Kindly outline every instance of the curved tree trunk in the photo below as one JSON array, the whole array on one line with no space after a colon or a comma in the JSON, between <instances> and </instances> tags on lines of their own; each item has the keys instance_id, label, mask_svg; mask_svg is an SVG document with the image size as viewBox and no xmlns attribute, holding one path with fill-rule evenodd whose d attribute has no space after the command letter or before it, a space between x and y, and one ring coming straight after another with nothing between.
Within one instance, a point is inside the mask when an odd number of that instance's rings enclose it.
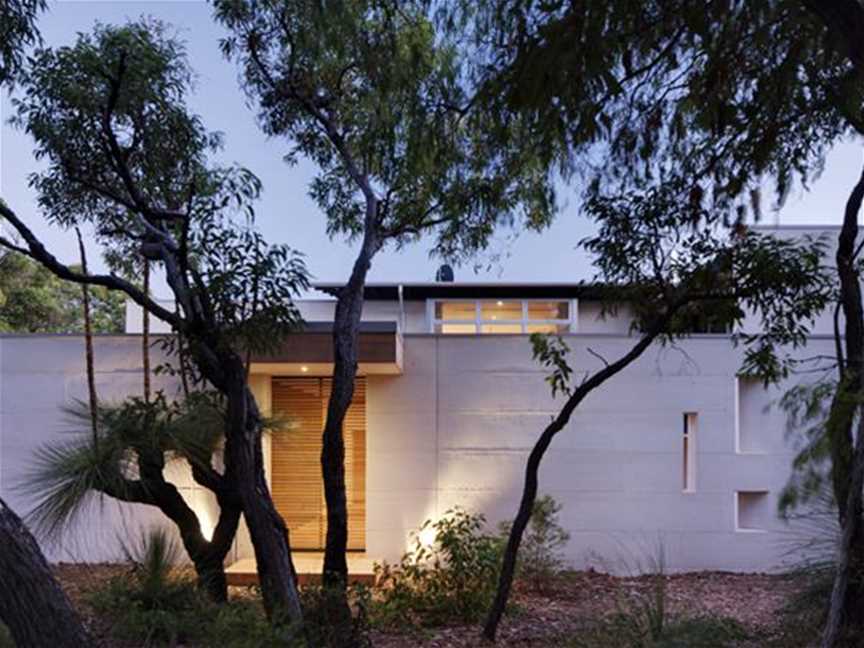
<instances>
[{"instance_id":1,"label":"curved tree trunk","mask_svg":"<svg viewBox=\"0 0 864 648\"><path fill-rule=\"evenodd\" d=\"M17 646L32 648L77 648L94 645L67 597L53 576L48 565L35 540L18 516L0 498L0 618L8 627Z\"/></svg>"},{"instance_id":2,"label":"curved tree trunk","mask_svg":"<svg viewBox=\"0 0 864 648\"><path fill-rule=\"evenodd\" d=\"M823 648L832 648L841 634L844 624L851 622L859 623L860 600L864 587L860 580L860 570L864 564L864 531L862 527L862 482L864 478L864 423L860 406L862 394L862 373L864 369L864 308L856 256L858 217L864 198L864 171L849 196L839 237L836 258L840 290L840 303L845 319L845 363L832 408L828 431L832 462L832 478L841 530L835 577L828 616L821 643ZM858 417L858 432L853 443L852 428L856 413Z\"/></svg>"},{"instance_id":3,"label":"curved tree trunk","mask_svg":"<svg viewBox=\"0 0 864 648\"><path fill-rule=\"evenodd\" d=\"M671 308L662 319L640 338L627 354L593 374L571 393L558 415L544 430L532 449L526 466L523 490L517 515L510 530L506 547L503 556L496 593L484 624L483 636L490 641L495 641L498 626L506 608L515 573L519 548L526 528L529 523L538 491L540 465L545 454L555 435L566 426L576 408L588 394L625 368L639 357L664 329L678 308Z\"/></svg>"},{"instance_id":4,"label":"curved tree trunk","mask_svg":"<svg viewBox=\"0 0 864 648\"><path fill-rule=\"evenodd\" d=\"M353 398L358 362L359 330L363 307L365 282L372 256L365 244L356 261L349 282L340 292L335 311L333 332L334 364L332 384L322 442L321 462L327 508L327 531L322 580L325 586L346 587L348 574L346 556L348 531L347 524L347 503L345 486L343 422Z\"/></svg>"},{"instance_id":5,"label":"curved tree trunk","mask_svg":"<svg viewBox=\"0 0 864 648\"><path fill-rule=\"evenodd\" d=\"M365 283L372 259L379 248L376 237L368 221L363 242L348 282L340 291L335 310L333 334L334 368L326 421L322 437L321 462L327 512L327 527L322 582L329 592L324 601L334 630L335 646L350 646L353 640L352 636L353 620L347 597L348 570L347 565L348 516L345 477L343 423L353 398L358 363L359 333L363 307ZM377 209L374 200L367 207L373 215Z\"/></svg>"},{"instance_id":6,"label":"curved tree trunk","mask_svg":"<svg viewBox=\"0 0 864 648\"><path fill-rule=\"evenodd\" d=\"M855 449L849 481L850 489L847 498L845 515L837 561L835 578L832 590L828 618L823 634L821 648L832 648L841 636L844 626L862 623L858 615L863 607L860 598L862 569L864 565L861 560L862 524L861 510L862 506L862 488L864 488L864 418L859 415Z\"/></svg>"}]
</instances>

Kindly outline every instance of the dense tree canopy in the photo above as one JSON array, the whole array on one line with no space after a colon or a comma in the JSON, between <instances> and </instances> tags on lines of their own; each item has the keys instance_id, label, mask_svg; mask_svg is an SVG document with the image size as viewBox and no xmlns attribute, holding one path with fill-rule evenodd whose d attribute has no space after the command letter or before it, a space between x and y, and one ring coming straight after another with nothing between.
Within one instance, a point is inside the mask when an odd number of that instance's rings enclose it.
<instances>
[{"instance_id":1,"label":"dense tree canopy","mask_svg":"<svg viewBox=\"0 0 864 648\"><path fill-rule=\"evenodd\" d=\"M223 396L225 403L224 471L210 474L212 490L227 493L244 515L255 547L265 607L275 621L300 620L301 612L285 526L273 505L265 477L261 442L262 418L246 380L248 352L276 345L300 320L292 298L307 283L303 259L286 245L268 245L254 227L252 204L261 187L256 177L243 168L218 166L213 160L220 146L220 136L207 130L186 105L192 74L182 46L165 25L150 19L119 26L96 25L92 33L80 34L72 46L39 49L32 55L30 72L22 78L14 122L34 137L36 154L45 167L30 179L47 220L66 229L84 223L92 226L112 273L83 275L57 260L12 209L0 202L0 213L21 239L21 243L0 236L0 245L35 259L63 280L120 291L173 327L198 375ZM178 308L166 308L125 277L147 262L163 274Z\"/></svg>"},{"instance_id":2,"label":"dense tree canopy","mask_svg":"<svg viewBox=\"0 0 864 648\"><path fill-rule=\"evenodd\" d=\"M38 15L46 6L46 0L4 0L0 5L0 86L7 84L14 83L16 75L20 72L24 62L26 48L39 42L39 33L36 27L36 19Z\"/></svg>"},{"instance_id":3,"label":"dense tree canopy","mask_svg":"<svg viewBox=\"0 0 864 648\"><path fill-rule=\"evenodd\" d=\"M487 101L503 120L513 111L531 117L536 134L559 152L562 165L593 179L630 186L650 183L669 170L692 177L694 189L712 195L716 209L759 207L759 194L765 178L773 178L781 201L794 181L806 182L819 173L826 150L852 131L864 132L864 88L860 72L849 61L840 38L825 35L823 20L801 0L771 0L766 2L662 0L647 2L522 2L497 0L470 6L481 53L477 72L485 81Z\"/></svg>"},{"instance_id":4,"label":"dense tree canopy","mask_svg":"<svg viewBox=\"0 0 864 648\"><path fill-rule=\"evenodd\" d=\"M0 260L0 332L33 333L82 333L84 329L81 288L73 284L62 281L40 264L25 256L15 253L5 253ZM124 331L125 302L122 294L102 288L93 288L90 293L93 330L97 333L120 333Z\"/></svg>"}]
</instances>

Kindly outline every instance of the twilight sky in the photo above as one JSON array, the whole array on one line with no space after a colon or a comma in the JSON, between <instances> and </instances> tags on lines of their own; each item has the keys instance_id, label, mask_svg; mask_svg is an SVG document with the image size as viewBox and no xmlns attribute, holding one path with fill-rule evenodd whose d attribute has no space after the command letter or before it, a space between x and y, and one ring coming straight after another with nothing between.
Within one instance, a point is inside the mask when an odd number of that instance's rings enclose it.
<instances>
[{"instance_id":1,"label":"twilight sky","mask_svg":"<svg viewBox=\"0 0 864 648\"><path fill-rule=\"evenodd\" d=\"M210 7L202 0L168 0L144 2L59 0L51 3L49 11L41 17L40 28L47 46L71 44L77 32L90 30L94 22L117 23L146 14L173 24L187 44L190 63L200 76L191 103L209 129L224 132L226 145L221 160L245 165L261 178L265 190L257 208L258 225L271 242L286 243L305 253L314 278L321 281L345 281L355 254L342 239L328 240L323 215L307 194L307 186L315 172L314 164L302 161L292 168L281 161L288 148L287 142L262 135L238 85L235 65L223 59L217 47L222 31L210 18ZM477 274L470 265L456 269L456 280L577 281L592 276L585 253L575 249L577 242L590 230L574 205L578 188L560 187L563 208L552 228L541 234L501 235L487 256L477 260L482 269ZM77 261L74 234L51 228L42 221L26 176L39 168L32 155L30 138L7 125L10 109L9 97L4 93L0 107L3 122L0 134L0 195L30 225L57 256L69 262ZM862 149L860 141L837 146L828 159L825 171L807 193L797 190L778 216L782 224L839 224L846 197L861 171ZM429 246L421 243L399 251L387 248L374 259L370 281L432 281L438 261L428 257ZM768 224L778 218L770 211L763 217Z\"/></svg>"}]
</instances>

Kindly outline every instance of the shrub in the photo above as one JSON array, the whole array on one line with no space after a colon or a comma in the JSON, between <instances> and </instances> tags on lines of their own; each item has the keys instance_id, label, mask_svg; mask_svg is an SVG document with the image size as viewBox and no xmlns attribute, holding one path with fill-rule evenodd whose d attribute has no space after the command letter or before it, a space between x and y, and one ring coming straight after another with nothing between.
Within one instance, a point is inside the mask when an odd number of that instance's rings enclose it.
<instances>
[{"instance_id":1,"label":"shrub","mask_svg":"<svg viewBox=\"0 0 864 648\"><path fill-rule=\"evenodd\" d=\"M735 646L749 637L743 626L733 619L709 616L683 617L667 618L662 631L657 637L652 635L644 620L633 616L617 614L582 633L568 645L572 648L607 648L612 645L621 648L723 648Z\"/></svg>"},{"instance_id":2,"label":"shrub","mask_svg":"<svg viewBox=\"0 0 864 648\"><path fill-rule=\"evenodd\" d=\"M427 520L413 537L413 548L405 553L398 564L376 564L375 573L381 589L373 608L374 620L385 625L409 622L430 626L454 621L467 623L477 621L487 609L494 595L501 552L500 538L484 533L485 519L483 515L471 514L460 508L453 508L435 523ZM435 535L428 543L422 540L429 534Z\"/></svg>"},{"instance_id":3,"label":"shrub","mask_svg":"<svg viewBox=\"0 0 864 648\"><path fill-rule=\"evenodd\" d=\"M172 595L161 599L158 606L149 605L142 600L135 579L116 578L102 589L92 594L89 603L109 626L110 633L114 638L131 642L138 646L172 646L179 645L222 646L234 648L257 648L261 646L292 648L301 645L296 638L298 634L290 628L277 628L269 624L259 599L234 600L222 605L215 604L196 588L191 580L175 583L171 590Z\"/></svg>"},{"instance_id":4,"label":"shrub","mask_svg":"<svg viewBox=\"0 0 864 648\"><path fill-rule=\"evenodd\" d=\"M668 583L665 548L661 540L647 557L629 564L629 569L635 573L642 574L647 581L647 587L634 588L618 598L615 613L602 621L593 625L589 630L569 644L573 648L605 648L612 645L624 648L722 648L734 646L749 637L743 626L734 619L703 614L693 616L672 613L669 609Z\"/></svg>"},{"instance_id":5,"label":"shrub","mask_svg":"<svg viewBox=\"0 0 864 648\"><path fill-rule=\"evenodd\" d=\"M331 596L338 595L331 589L316 585L306 585L300 591L304 615L304 636L309 645L317 647L342 646L344 637L336 633L328 612L333 609ZM353 624L349 644L353 648L372 648L368 615L371 598L371 590L362 586L349 586L348 597L352 610Z\"/></svg>"},{"instance_id":6,"label":"shrub","mask_svg":"<svg viewBox=\"0 0 864 648\"><path fill-rule=\"evenodd\" d=\"M529 523L520 546L517 565L517 578L530 585L536 592L546 593L566 566L562 551L571 536L558 522L558 515L562 508L551 496L545 495L536 500ZM500 524L502 542L506 543L512 522Z\"/></svg>"},{"instance_id":7,"label":"shrub","mask_svg":"<svg viewBox=\"0 0 864 648\"><path fill-rule=\"evenodd\" d=\"M160 528L147 531L135 540L124 545L124 552L131 569L128 575L113 579L104 587L91 594L89 603L110 626L110 632L116 638L132 641L141 646L179 645L184 644L230 646L236 648L255 648L262 645L292 647L296 644L296 633L290 628L274 628L267 620L259 601L252 599L232 602L226 605L213 604L198 588L190 570L176 567L183 550L167 531Z\"/></svg>"}]
</instances>

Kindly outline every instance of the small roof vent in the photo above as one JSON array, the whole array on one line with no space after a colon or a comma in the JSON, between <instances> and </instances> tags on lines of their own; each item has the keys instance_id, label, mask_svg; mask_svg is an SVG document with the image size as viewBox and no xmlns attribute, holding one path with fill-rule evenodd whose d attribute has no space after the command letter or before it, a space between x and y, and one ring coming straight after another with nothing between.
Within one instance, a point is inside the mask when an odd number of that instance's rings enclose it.
<instances>
[{"instance_id":1,"label":"small roof vent","mask_svg":"<svg viewBox=\"0 0 864 648\"><path fill-rule=\"evenodd\" d=\"M438 269L436 273L435 278L436 282L446 282L450 283L454 282L454 272L451 266L447 264L442 264Z\"/></svg>"}]
</instances>

